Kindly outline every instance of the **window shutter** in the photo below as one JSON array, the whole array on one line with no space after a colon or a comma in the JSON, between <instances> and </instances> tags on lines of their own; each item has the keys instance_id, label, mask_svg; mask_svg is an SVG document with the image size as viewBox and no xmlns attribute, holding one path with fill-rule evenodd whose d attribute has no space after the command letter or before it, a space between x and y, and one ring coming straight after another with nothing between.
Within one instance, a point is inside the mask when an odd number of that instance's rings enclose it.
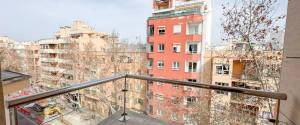
<instances>
[{"instance_id":1,"label":"window shutter","mask_svg":"<svg viewBox=\"0 0 300 125\"><path fill-rule=\"evenodd\" d=\"M185 72L188 72L188 61L185 61Z\"/></svg>"},{"instance_id":2,"label":"window shutter","mask_svg":"<svg viewBox=\"0 0 300 125\"><path fill-rule=\"evenodd\" d=\"M181 25L179 23L178 25L174 25L173 29L173 33L181 33Z\"/></svg>"},{"instance_id":3,"label":"window shutter","mask_svg":"<svg viewBox=\"0 0 300 125\"><path fill-rule=\"evenodd\" d=\"M201 62L200 61L201 60L197 61L197 65L196 72L200 72L201 70Z\"/></svg>"},{"instance_id":4,"label":"window shutter","mask_svg":"<svg viewBox=\"0 0 300 125\"><path fill-rule=\"evenodd\" d=\"M203 23L200 23L198 29L198 34L200 34L201 36L203 29L202 31Z\"/></svg>"}]
</instances>

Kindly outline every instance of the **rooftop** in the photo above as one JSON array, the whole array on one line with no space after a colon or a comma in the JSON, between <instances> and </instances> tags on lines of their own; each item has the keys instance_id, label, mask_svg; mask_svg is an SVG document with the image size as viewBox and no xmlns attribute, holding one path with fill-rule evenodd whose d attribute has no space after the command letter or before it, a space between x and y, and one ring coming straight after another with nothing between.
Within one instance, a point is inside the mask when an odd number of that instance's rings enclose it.
<instances>
[{"instance_id":1,"label":"rooftop","mask_svg":"<svg viewBox=\"0 0 300 125\"><path fill-rule=\"evenodd\" d=\"M28 79L31 77L28 75L16 72L7 70L5 70L1 72L1 80L5 82L6 84L15 82L16 81Z\"/></svg>"}]
</instances>

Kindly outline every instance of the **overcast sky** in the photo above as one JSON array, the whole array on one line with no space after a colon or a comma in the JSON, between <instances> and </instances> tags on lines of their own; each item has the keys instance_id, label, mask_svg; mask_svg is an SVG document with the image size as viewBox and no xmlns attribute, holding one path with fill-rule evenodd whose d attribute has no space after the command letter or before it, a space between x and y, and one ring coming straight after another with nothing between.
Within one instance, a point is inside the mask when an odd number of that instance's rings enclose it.
<instances>
[{"instance_id":1,"label":"overcast sky","mask_svg":"<svg viewBox=\"0 0 300 125\"><path fill-rule=\"evenodd\" d=\"M86 22L100 32L111 32L114 30L118 31L122 38L132 40L139 36L145 42L146 28L146 23L147 17L151 16L152 0L0 0L1 7L0 8L0 36L8 36L18 41L23 41L38 40L44 38L49 38L54 37L54 32L56 32L60 26L70 25L75 20L81 20ZM221 13L220 3L225 0L213 0L213 32L213 36L219 36L220 30L220 20ZM285 1L278 10L285 11L286 3ZM212 41L219 42L219 37L214 37ZM287 0L278 0L282 2Z\"/></svg>"}]
</instances>

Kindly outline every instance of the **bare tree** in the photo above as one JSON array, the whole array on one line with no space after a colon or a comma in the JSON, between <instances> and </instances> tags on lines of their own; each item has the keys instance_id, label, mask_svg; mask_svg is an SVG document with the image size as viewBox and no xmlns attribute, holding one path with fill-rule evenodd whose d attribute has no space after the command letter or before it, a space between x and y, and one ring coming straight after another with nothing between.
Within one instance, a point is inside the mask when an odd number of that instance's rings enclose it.
<instances>
[{"instance_id":1,"label":"bare tree","mask_svg":"<svg viewBox=\"0 0 300 125\"><path fill-rule=\"evenodd\" d=\"M245 68L244 73L246 77L244 78L249 79L254 78L260 83L262 90L267 91L273 90L274 91L278 91L278 82L280 67L281 50L274 51L272 47L277 42L270 42L270 36L274 33L278 33L282 27L279 22L285 20L285 15L279 15L275 13L275 9L277 0L236 0L232 3L226 3L222 5L223 9L223 15L222 22L223 32L222 41L229 42L236 41L240 43L244 43L247 47L242 50L243 52L238 54L239 58L244 61ZM268 106L271 113L272 111L272 103L269 99L261 100L268 102ZM277 40L275 38L271 40ZM274 63L279 63L275 65ZM269 80L272 79L272 82Z\"/></svg>"},{"instance_id":2,"label":"bare tree","mask_svg":"<svg viewBox=\"0 0 300 125\"><path fill-rule=\"evenodd\" d=\"M1 47L0 50L0 58L2 62L2 69L4 69L16 71L20 71L22 70L21 65L20 59L18 55L14 50L9 48L5 48Z\"/></svg>"}]
</instances>

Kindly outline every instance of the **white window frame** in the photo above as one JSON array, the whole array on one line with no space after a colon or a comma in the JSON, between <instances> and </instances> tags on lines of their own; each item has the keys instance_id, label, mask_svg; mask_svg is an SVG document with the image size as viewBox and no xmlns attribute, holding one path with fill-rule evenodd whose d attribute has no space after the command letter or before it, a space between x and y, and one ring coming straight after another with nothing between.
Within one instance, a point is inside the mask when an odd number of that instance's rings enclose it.
<instances>
[{"instance_id":1,"label":"white window frame","mask_svg":"<svg viewBox=\"0 0 300 125\"><path fill-rule=\"evenodd\" d=\"M185 86L184 87L184 91L192 91L193 89L193 87ZM188 82L192 82L196 83L197 81L197 79L187 79Z\"/></svg>"},{"instance_id":2,"label":"white window frame","mask_svg":"<svg viewBox=\"0 0 300 125\"><path fill-rule=\"evenodd\" d=\"M179 85L175 84L173 84L172 87L176 89L180 88L179 87Z\"/></svg>"},{"instance_id":3,"label":"white window frame","mask_svg":"<svg viewBox=\"0 0 300 125\"><path fill-rule=\"evenodd\" d=\"M200 42L187 42L186 45L186 52L189 54L195 54L199 53L201 48L200 47ZM192 49L190 52L190 46L192 45L196 45L196 50Z\"/></svg>"},{"instance_id":4,"label":"white window frame","mask_svg":"<svg viewBox=\"0 0 300 125\"><path fill-rule=\"evenodd\" d=\"M158 26L158 34L161 35L165 35L166 33L166 27L164 26ZM161 34L161 32L159 31L164 30L163 34Z\"/></svg>"},{"instance_id":5,"label":"white window frame","mask_svg":"<svg viewBox=\"0 0 300 125\"><path fill-rule=\"evenodd\" d=\"M153 24L152 25L148 25L148 30L147 28L148 32L147 35L149 36L153 36L155 32L155 28ZM151 30L153 30L152 34L151 31Z\"/></svg>"},{"instance_id":6,"label":"white window frame","mask_svg":"<svg viewBox=\"0 0 300 125\"><path fill-rule=\"evenodd\" d=\"M163 60L159 60L157 63L158 65L156 66L160 69L163 69L164 67L164 61Z\"/></svg>"},{"instance_id":7,"label":"white window frame","mask_svg":"<svg viewBox=\"0 0 300 125\"><path fill-rule=\"evenodd\" d=\"M156 114L158 116L162 116L163 115L163 111L161 109L157 109Z\"/></svg>"},{"instance_id":8,"label":"white window frame","mask_svg":"<svg viewBox=\"0 0 300 125\"><path fill-rule=\"evenodd\" d=\"M216 82L215 82L215 85L222 86L227 86L228 88L229 84L230 83ZM216 93L219 94L228 95L228 92L219 90L215 90Z\"/></svg>"},{"instance_id":9,"label":"white window frame","mask_svg":"<svg viewBox=\"0 0 300 125\"><path fill-rule=\"evenodd\" d=\"M228 64L216 64L215 67L215 73L219 75L229 75L230 73L230 65ZM227 70L226 68L227 65Z\"/></svg>"},{"instance_id":10,"label":"white window frame","mask_svg":"<svg viewBox=\"0 0 300 125\"><path fill-rule=\"evenodd\" d=\"M135 91L141 92L140 91L142 90L142 86L141 83L136 83L135 86Z\"/></svg>"},{"instance_id":11,"label":"white window frame","mask_svg":"<svg viewBox=\"0 0 300 125\"><path fill-rule=\"evenodd\" d=\"M172 96L171 99L171 103L174 104L179 104L179 97L175 96Z\"/></svg>"},{"instance_id":12,"label":"white window frame","mask_svg":"<svg viewBox=\"0 0 300 125\"><path fill-rule=\"evenodd\" d=\"M178 114L177 116L176 112L173 112L171 115L171 120L173 121L177 121L178 119Z\"/></svg>"},{"instance_id":13,"label":"white window frame","mask_svg":"<svg viewBox=\"0 0 300 125\"><path fill-rule=\"evenodd\" d=\"M157 82L158 87L159 86L163 86L165 84L161 82Z\"/></svg>"},{"instance_id":14,"label":"white window frame","mask_svg":"<svg viewBox=\"0 0 300 125\"><path fill-rule=\"evenodd\" d=\"M147 52L149 53L153 53L154 51L154 44L152 43L148 43L147 46ZM151 49L152 47L152 51Z\"/></svg>"},{"instance_id":15,"label":"white window frame","mask_svg":"<svg viewBox=\"0 0 300 125\"><path fill-rule=\"evenodd\" d=\"M180 53L181 49L181 45L177 43L174 43L172 49L174 50L171 50L175 53Z\"/></svg>"},{"instance_id":16,"label":"white window frame","mask_svg":"<svg viewBox=\"0 0 300 125\"><path fill-rule=\"evenodd\" d=\"M185 70L187 72L198 72L198 68L199 66L198 65L200 64L196 61L186 61ZM189 68L190 63L192 63L192 69ZM196 63L196 67L194 67L193 63ZM194 68L195 68L195 69L194 70Z\"/></svg>"},{"instance_id":17,"label":"white window frame","mask_svg":"<svg viewBox=\"0 0 300 125\"><path fill-rule=\"evenodd\" d=\"M163 101L164 99L164 95L159 93L155 95L157 96L156 97L158 101Z\"/></svg>"},{"instance_id":18,"label":"white window frame","mask_svg":"<svg viewBox=\"0 0 300 125\"><path fill-rule=\"evenodd\" d=\"M179 65L180 67L179 61L173 61L172 64L172 70L179 70Z\"/></svg>"},{"instance_id":19,"label":"white window frame","mask_svg":"<svg viewBox=\"0 0 300 125\"><path fill-rule=\"evenodd\" d=\"M186 106L191 104L195 102L197 102L197 98L193 96L185 96L184 99L184 105L186 105ZM189 98L190 101L188 101Z\"/></svg>"},{"instance_id":20,"label":"white window frame","mask_svg":"<svg viewBox=\"0 0 300 125\"><path fill-rule=\"evenodd\" d=\"M159 43L158 46L158 52L164 52L165 50L165 44L163 43Z\"/></svg>"},{"instance_id":21,"label":"white window frame","mask_svg":"<svg viewBox=\"0 0 300 125\"><path fill-rule=\"evenodd\" d=\"M153 59L148 59L148 63L147 67L151 69L153 66Z\"/></svg>"},{"instance_id":22,"label":"white window frame","mask_svg":"<svg viewBox=\"0 0 300 125\"><path fill-rule=\"evenodd\" d=\"M176 34L180 34L182 32L182 28L181 24L175 24L177 25L173 25L173 33Z\"/></svg>"},{"instance_id":23,"label":"white window frame","mask_svg":"<svg viewBox=\"0 0 300 125\"><path fill-rule=\"evenodd\" d=\"M189 35L198 35L202 34L202 27L203 23L188 23L187 26L186 34ZM196 27L195 28L194 27L192 31L192 26Z\"/></svg>"}]
</instances>

